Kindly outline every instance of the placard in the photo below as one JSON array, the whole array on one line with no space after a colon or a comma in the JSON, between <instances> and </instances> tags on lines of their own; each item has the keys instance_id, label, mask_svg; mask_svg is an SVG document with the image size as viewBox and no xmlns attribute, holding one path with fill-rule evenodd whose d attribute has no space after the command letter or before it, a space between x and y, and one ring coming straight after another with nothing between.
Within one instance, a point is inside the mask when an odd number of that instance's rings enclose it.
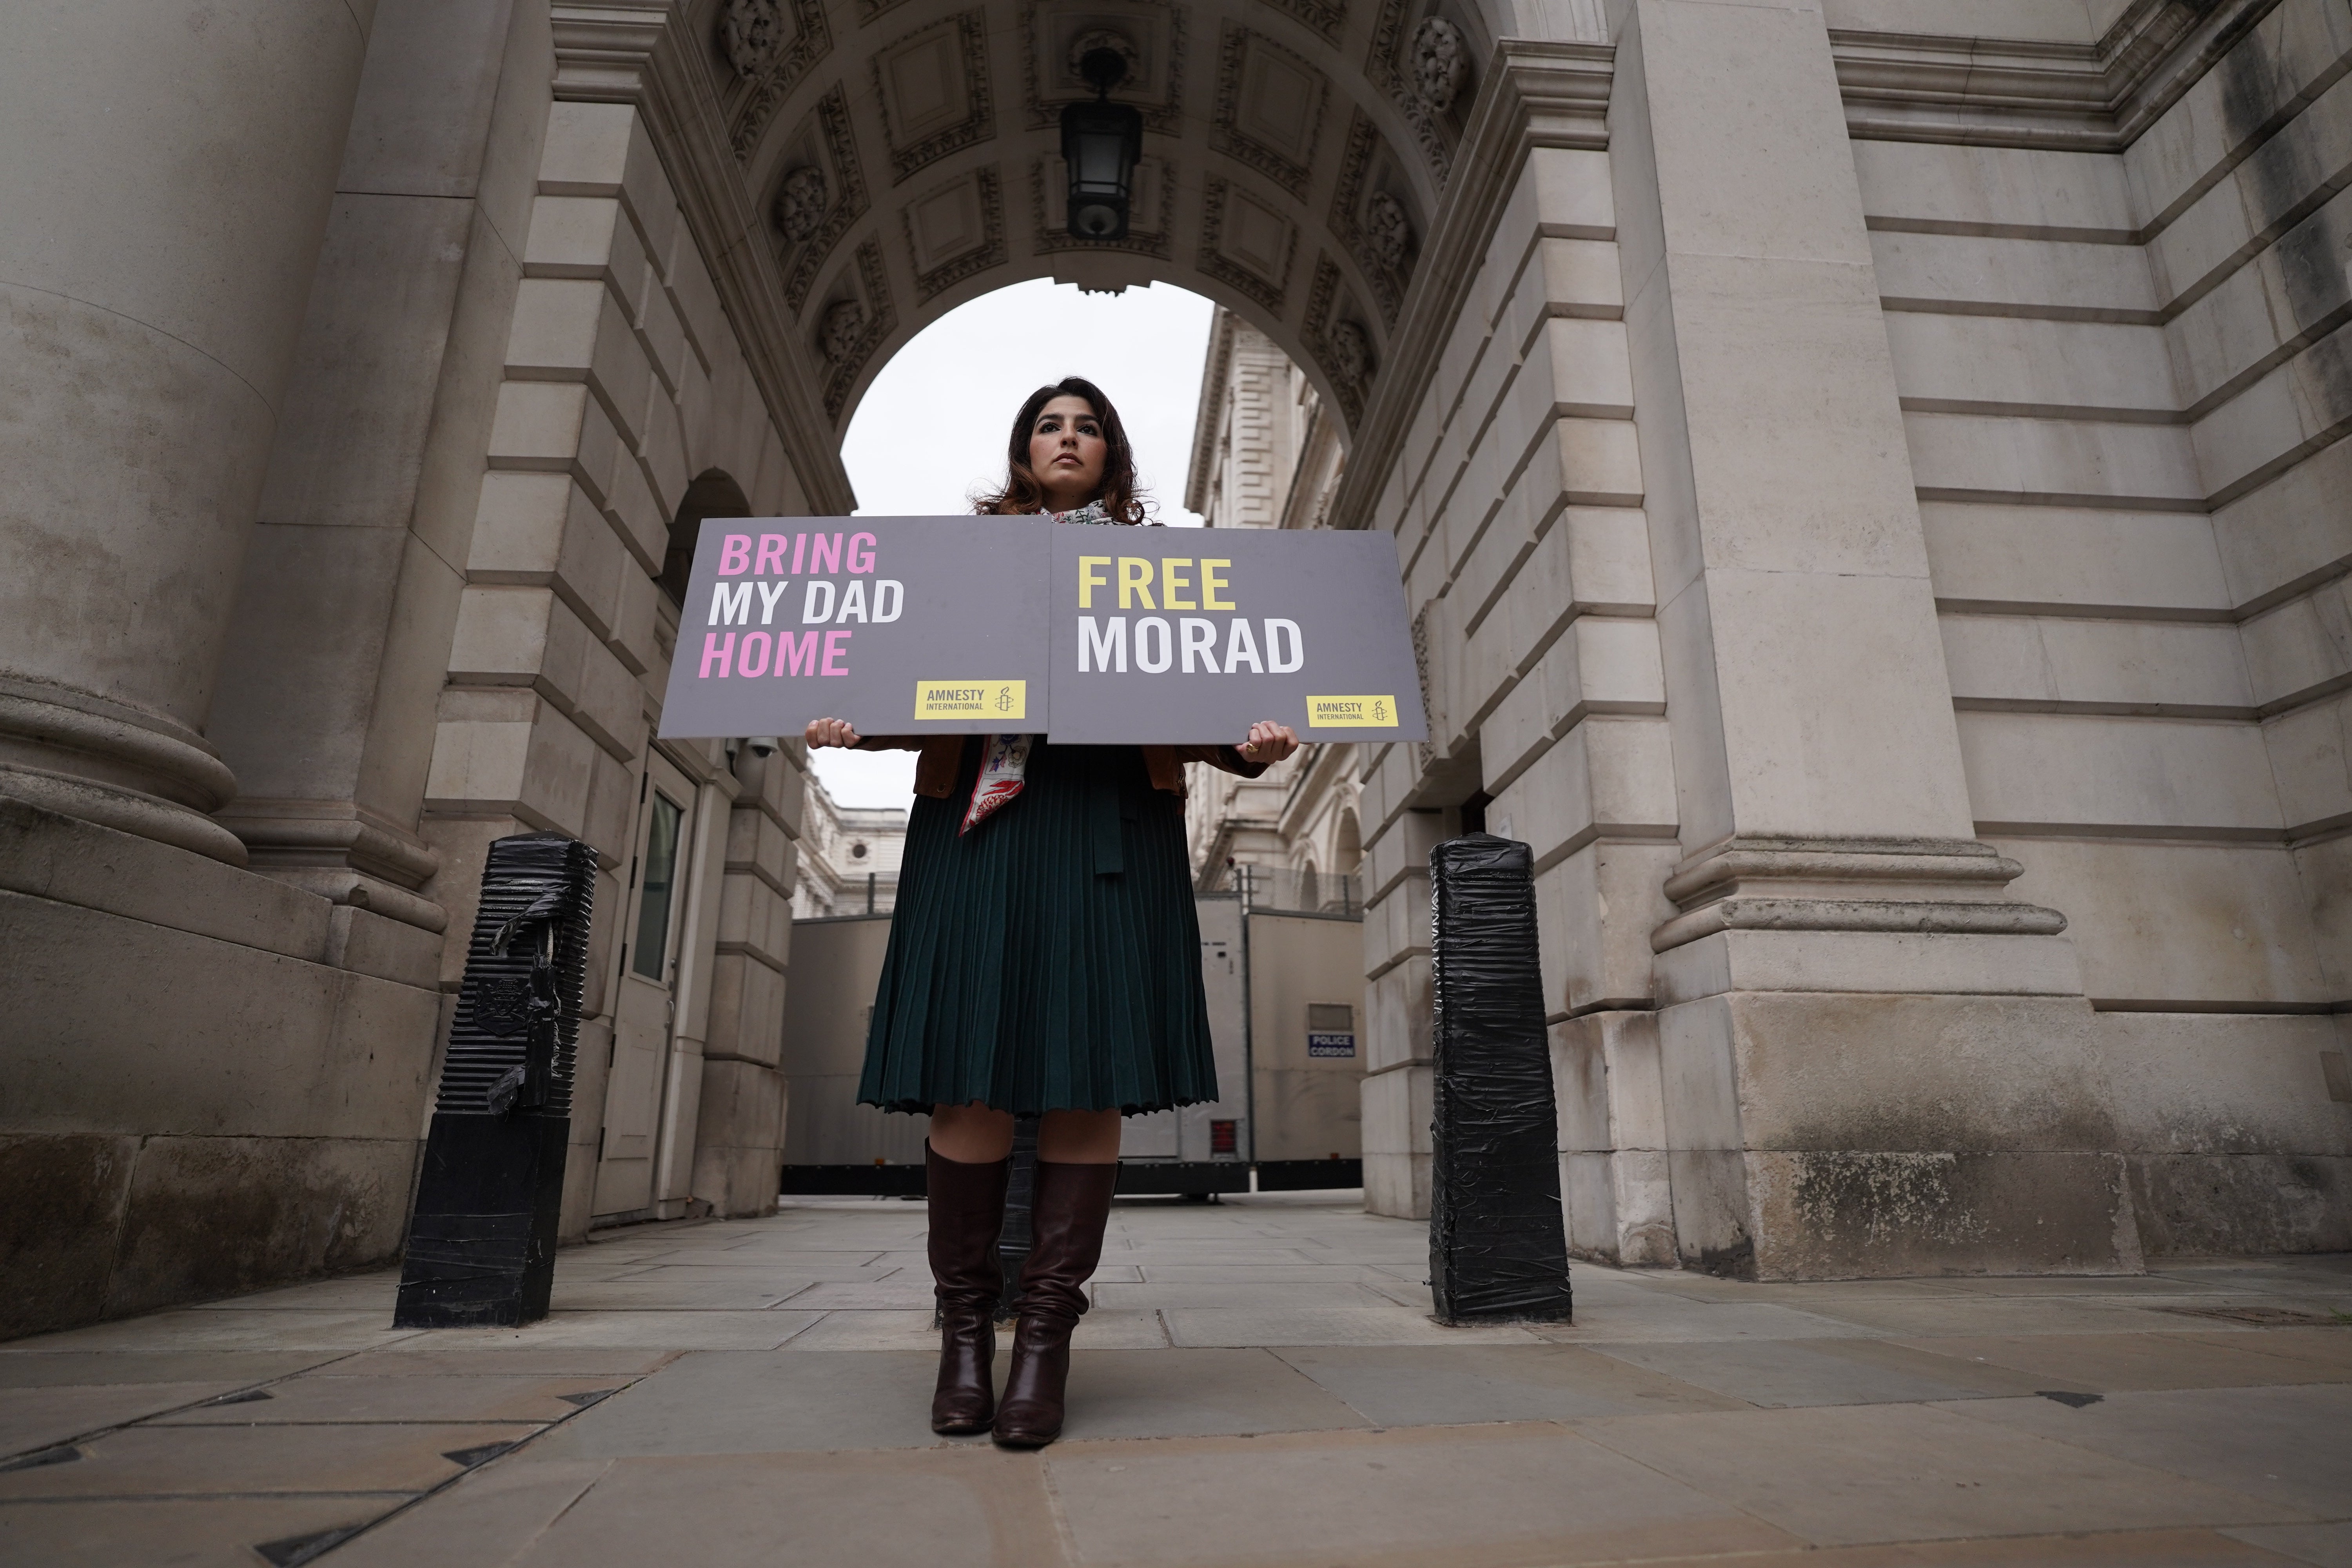
<instances>
[{"instance_id":1,"label":"placard","mask_svg":"<svg viewBox=\"0 0 2352 1568\"><path fill-rule=\"evenodd\" d=\"M701 525L659 730L663 738L770 735L794 738L815 718L843 718L865 734L1040 732L1049 725L1045 563L1054 525L1040 518L965 517L709 519Z\"/></svg>"},{"instance_id":2,"label":"placard","mask_svg":"<svg viewBox=\"0 0 2352 1568\"><path fill-rule=\"evenodd\" d=\"M701 527L659 731L664 738L798 734L814 718L843 718L866 735L993 732L1042 733L1061 743L1237 743L1259 720L1289 724L1303 741L1352 742L1426 737L1393 541L1386 533L1056 525L1039 518L709 519Z\"/></svg>"},{"instance_id":3,"label":"placard","mask_svg":"<svg viewBox=\"0 0 2352 1568\"><path fill-rule=\"evenodd\" d=\"M1257 720L1289 724L1302 740L1348 742L1426 738L1394 540L1380 531L1057 527L1052 533L1053 740L1086 743L1237 743Z\"/></svg>"}]
</instances>

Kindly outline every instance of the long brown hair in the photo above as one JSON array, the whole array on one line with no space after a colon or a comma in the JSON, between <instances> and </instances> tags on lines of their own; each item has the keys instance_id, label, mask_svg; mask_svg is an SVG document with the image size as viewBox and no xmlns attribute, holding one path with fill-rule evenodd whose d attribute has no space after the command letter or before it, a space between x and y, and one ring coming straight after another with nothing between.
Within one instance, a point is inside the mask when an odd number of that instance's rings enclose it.
<instances>
[{"instance_id":1,"label":"long brown hair","mask_svg":"<svg viewBox=\"0 0 2352 1568\"><path fill-rule=\"evenodd\" d=\"M1074 396L1086 401L1100 423L1107 450L1100 489L1096 497L1114 521L1139 524L1147 520L1147 507L1138 487L1130 445L1116 409L1097 385L1082 378L1070 377L1035 390L1025 399L1013 422L1008 440L1006 479L998 489L974 497L975 511L983 514L1013 515L1038 513L1047 509L1045 490L1029 464L1029 440L1044 406L1058 396Z\"/></svg>"}]
</instances>

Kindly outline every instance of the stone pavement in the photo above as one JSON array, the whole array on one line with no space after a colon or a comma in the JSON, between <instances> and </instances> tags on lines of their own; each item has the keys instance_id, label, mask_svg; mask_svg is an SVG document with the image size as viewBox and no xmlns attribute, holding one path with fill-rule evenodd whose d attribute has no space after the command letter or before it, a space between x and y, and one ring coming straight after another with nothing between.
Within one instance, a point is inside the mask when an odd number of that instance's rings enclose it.
<instances>
[{"instance_id":1,"label":"stone pavement","mask_svg":"<svg viewBox=\"0 0 2352 1568\"><path fill-rule=\"evenodd\" d=\"M2198 1262L2132 1279L1973 1279L1774 1286L1579 1266L1574 1326L1449 1330L1429 1321L1423 1226L1366 1215L1324 1194L1192 1205L1121 1202L1075 1360L1068 1436L1036 1456L927 1431L931 1342L919 1205L861 1201L793 1206L769 1219L630 1228L562 1254L552 1317L523 1331L395 1332L391 1272L325 1281L0 1346L0 1559L12 1566L331 1563L331 1568L654 1565L826 1567L1514 1568L1619 1562L1780 1564L2352 1564L2352 1258Z\"/></svg>"}]
</instances>

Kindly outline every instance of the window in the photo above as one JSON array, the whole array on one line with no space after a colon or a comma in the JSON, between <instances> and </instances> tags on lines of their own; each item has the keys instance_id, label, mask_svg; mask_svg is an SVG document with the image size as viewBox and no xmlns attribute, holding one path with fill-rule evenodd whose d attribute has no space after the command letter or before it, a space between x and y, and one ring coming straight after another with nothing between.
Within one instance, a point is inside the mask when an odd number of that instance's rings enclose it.
<instances>
[{"instance_id":1,"label":"window","mask_svg":"<svg viewBox=\"0 0 2352 1568\"><path fill-rule=\"evenodd\" d=\"M664 980L671 908L675 889L677 853L683 810L657 791L652 799L652 815L643 864L642 885L637 927L632 948L631 968L639 975L656 982Z\"/></svg>"},{"instance_id":2,"label":"window","mask_svg":"<svg viewBox=\"0 0 2352 1568\"><path fill-rule=\"evenodd\" d=\"M851 847L850 855L853 859L862 859L866 858L868 852L867 846L863 843L856 843Z\"/></svg>"}]
</instances>

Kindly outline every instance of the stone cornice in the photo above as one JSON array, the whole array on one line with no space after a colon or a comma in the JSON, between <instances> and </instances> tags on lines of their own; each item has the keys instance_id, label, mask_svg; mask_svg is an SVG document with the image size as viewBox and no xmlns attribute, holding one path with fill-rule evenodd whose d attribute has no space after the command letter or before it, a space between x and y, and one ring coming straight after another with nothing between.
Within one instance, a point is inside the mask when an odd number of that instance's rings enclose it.
<instances>
[{"instance_id":1,"label":"stone cornice","mask_svg":"<svg viewBox=\"0 0 2352 1568\"><path fill-rule=\"evenodd\" d=\"M1832 29L1831 40L1850 132L1857 138L2112 153L2128 146L2281 0L2136 0L2104 37L2093 44L2057 44Z\"/></svg>"},{"instance_id":2,"label":"stone cornice","mask_svg":"<svg viewBox=\"0 0 2352 1568\"><path fill-rule=\"evenodd\" d=\"M774 256L764 243L755 204L738 174L715 91L699 61L684 0L560 0L551 7L557 66L553 91L559 100L629 103L639 110L771 416L782 437L813 514L847 514L855 496L838 451L838 438L799 354L782 305L782 292Z\"/></svg>"},{"instance_id":3,"label":"stone cornice","mask_svg":"<svg viewBox=\"0 0 2352 1568\"><path fill-rule=\"evenodd\" d=\"M1398 317L1402 328L1391 343L1363 416L1349 443L1351 451L1373 454L1392 452L1424 394L1476 278L1478 266L1531 149L1541 147L1605 150L1608 144L1606 116L1613 76L1612 46L1505 38L1496 46L1460 148L1453 160L1454 178L1428 234ZM1331 506L1331 527L1368 527L1388 464L1350 462Z\"/></svg>"}]
</instances>

